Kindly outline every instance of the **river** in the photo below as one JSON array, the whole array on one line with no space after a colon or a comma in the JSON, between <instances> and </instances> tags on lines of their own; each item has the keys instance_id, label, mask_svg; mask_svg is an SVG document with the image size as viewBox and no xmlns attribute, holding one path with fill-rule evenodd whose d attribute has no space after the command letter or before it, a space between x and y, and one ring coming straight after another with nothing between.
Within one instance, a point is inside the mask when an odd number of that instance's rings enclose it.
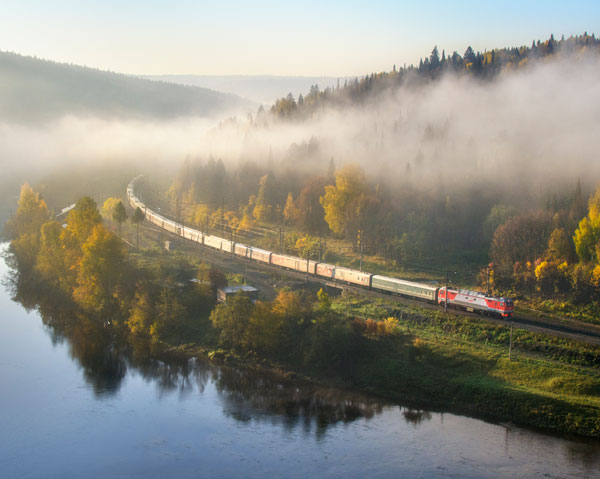
<instances>
[{"instance_id":1,"label":"river","mask_svg":"<svg viewBox=\"0 0 600 479\"><path fill-rule=\"evenodd\" d=\"M285 380L265 374L176 358L137 360L104 340L92 341L78 330L67 333L48 323L49 313L28 308L10 298L15 294L7 278L9 270L4 260L0 261L0 275L4 280L0 295L0 478L73 478L142 477L146 478L215 477L349 477L564 478L600 477L600 441L569 440L506 425L498 425L463 416L409 408L351 392Z\"/></svg>"}]
</instances>

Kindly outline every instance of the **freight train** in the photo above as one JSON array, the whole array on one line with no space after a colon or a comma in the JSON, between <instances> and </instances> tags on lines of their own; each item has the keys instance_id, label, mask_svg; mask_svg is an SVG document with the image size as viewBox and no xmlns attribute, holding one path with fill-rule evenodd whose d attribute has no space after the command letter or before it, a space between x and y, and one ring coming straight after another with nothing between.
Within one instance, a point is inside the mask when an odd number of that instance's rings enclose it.
<instances>
[{"instance_id":1,"label":"freight train","mask_svg":"<svg viewBox=\"0 0 600 479\"><path fill-rule=\"evenodd\" d=\"M202 232L175 222L148 208L134 193L134 185L139 176L129 183L127 190L128 201L134 209L139 207L145 214L146 220L178 236L217 250L260 263L307 274L321 278L377 291L399 295L426 301L434 304L508 319L513 315L514 305L511 299L491 296L480 292L465 290L450 289L364 272L343 267L273 252L232 241Z\"/></svg>"}]
</instances>

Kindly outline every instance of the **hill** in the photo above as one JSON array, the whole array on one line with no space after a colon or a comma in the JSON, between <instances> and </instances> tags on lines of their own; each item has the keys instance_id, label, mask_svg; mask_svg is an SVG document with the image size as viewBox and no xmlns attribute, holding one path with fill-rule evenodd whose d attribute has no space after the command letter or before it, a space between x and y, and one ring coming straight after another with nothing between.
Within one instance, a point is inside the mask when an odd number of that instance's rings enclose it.
<instances>
[{"instance_id":1,"label":"hill","mask_svg":"<svg viewBox=\"0 0 600 479\"><path fill-rule=\"evenodd\" d=\"M67 115L92 116L107 118L168 119L180 117L203 117L255 110L255 104L236 95L222 93L208 89L147 80L81 66L53 62L6 52L0 52L0 110L3 122L34 123L47 121Z\"/></svg>"},{"instance_id":2,"label":"hill","mask_svg":"<svg viewBox=\"0 0 600 479\"><path fill-rule=\"evenodd\" d=\"M337 83L346 81L347 77L325 77L261 75L161 75L159 76L147 76L143 78L200 87L208 88L241 96L262 104L270 104L280 97L291 93L296 96L309 90L311 86L318 85L322 89L334 87Z\"/></svg>"},{"instance_id":3,"label":"hill","mask_svg":"<svg viewBox=\"0 0 600 479\"><path fill-rule=\"evenodd\" d=\"M422 86L450 75L468 77L483 81L491 81L506 73L529 69L534 66L555 60L596 58L600 51L600 39L586 33L556 40L552 34L547 41L533 41L531 46L509 47L498 48L482 52L475 52L469 45L462 56L456 51L449 54L435 46L429 56L421 59L418 66L412 65L396 68L395 64L392 70L366 75L362 78L343 82L343 87L321 89L316 85L312 86L305 96L299 95L296 101L293 95L280 98L274 103L270 110L275 116L286 120L304 119L323 107L342 107L350 105L358 105L378 95L407 86Z\"/></svg>"}]
</instances>

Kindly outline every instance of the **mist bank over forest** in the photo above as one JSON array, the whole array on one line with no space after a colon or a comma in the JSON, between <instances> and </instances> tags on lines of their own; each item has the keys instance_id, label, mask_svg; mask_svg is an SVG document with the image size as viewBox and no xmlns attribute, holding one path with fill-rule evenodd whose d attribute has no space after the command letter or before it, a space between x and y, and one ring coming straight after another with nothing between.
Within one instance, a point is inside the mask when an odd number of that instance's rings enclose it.
<instances>
[{"instance_id":1,"label":"mist bank over forest","mask_svg":"<svg viewBox=\"0 0 600 479\"><path fill-rule=\"evenodd\" d=\"M24 180L35 184L51 172L59 170L71 171L84 165L111 163L139 164L140 159L150 163L159 158L167 161L187 155L190 139L225 117L256 110L257 104L240 97L203 88L146 80L85 67L48 61L0 51L0 164L2 171L0 178L0 227L15 208L20 185Z\"/></svg>"},{"instance_id":2,"label":"mist bank over forest","mask_svg":"<svg viewBox=\"0 0 600 479\"><path fill-rule=\"evenodd\" d=\"M195 111L205 90L150 81L74 66L57 64L6 53L0 54L2 117L0 121L0 154L3 170L1 187L25 180L35 183L50 171L70 169L75 165L111 163L163 165L175 172L185 158L221 159L229 168L251 161L267 169L292 169L309 174L324 174L332 157L338 168L348 163L361 163L370 179L396 189L449 192L458 197L463 187L497 190L507 201L529 203L557 189L572 190L580 177L587 192L600 180L599 115L595 106L600 104L598 42L593 36L585 35L564 40L539 42L531 46L475 53L469 48L461 55L435 51L420 65L369 75L325 90L314 86L302 96L279 99L271 109L260 108L250 119L246 114L223 120L225 111L215 107L215 116L177 116Z\"/></svg>"},{"instance_id":3,"label":"mist bank over forest","mask_svg":"<svg viewBox=\"0 0 600 479\"><path fill-rule=\"evenodd\" d=\"M279 97L292 93L296 97L309 91L312 85L318 85L321 89L337 87L338 82L343 83L349 79L345 77L319 77L297 76L257 75L156 75L152 76L140 76L141 78L206 88L237 95L259 103L270 105Z\"/></svg>"},{"instance_id":4,"label":"mist bank over forest","mask_svg":"<svg viewBox=\"0 0 600 479\"><path fill-rule=\"evenodd\" d=\"M509 198L516 190L528 198L534 193L568 180L571 189L580 177L591 187L600 179L600 164L598 160L600 116L596 107L600 99L597 79L600 73L599 43L592 35L572 39L534 43L532 48L497 50L483 54L467 49L464 56L456 55L442 62L437 48L422 66L368 76L337 89L319 90L315 88L301 98L281 98L268 110L260 110L253 121L230 122L213 131L207 143L209 154L217 158L269 159L274 162L291 158L294 167L325 170L331 157L337 164L359 163L373 179L395 187L408 183L420 189L443 188L455 192L464 186L483 185L505 190Z\"/></svg>"},{"instance_id":5,"label":"mist bank over forest","mask_svg":"<svg viewBox=\"0 0 600 479\"><path fill-rule=\"evenodd\" d=\"M54 62L0 51L0 101L1 121L13 123L35 123L51 121L66 115L112 119L166 120L183 117L212 117L216 115L236 113L255 109L253 103L235 95L222 93L209 89L147 80L81 66Z\"/></svg>"},{"instance_id":6,"label":"mist bank over forest","mask_svg":"<svg viewBox=\"0 0 600 479\"><path fill-rule=\"evenodd\" d=\"M514 216L522 231L540 231L529 251L504 254L533 265L544 260L550 233L566 241L560 257L572 265L576 247L570 239L587 213L587 199L600 181L599 146L600 117L595 106L600 100L597 78L600 72L599 42L591 35L558 40L551 39L525 47L476 54L468 47L463 56L455 53L449 59L436 48L422 65L364 77L334 89L319 90L315 85L306 96L281 98L269 109L260 108L255 118L226 121L206 135L207 154L186 159L168 192L171 202L185 201L185 221L200 225L220 225L256 236L257 228L285 224L294 227L299 237L285 248L304 258L307 249L315 252L316 235L333 234L369 255L382 255L403 265L440 269L439 263L464 264L464 257L478 265L487 264L491 243L498 228ZM564 267L565 284L577 277L580 269ZM265 237L265 249L275 249L279 246ZM516 261L498 261L506 272ZM528 244L522 237L505 244ZM324 260L334 263L341 258L332 256Z\"/></svg>"}]
</instances>

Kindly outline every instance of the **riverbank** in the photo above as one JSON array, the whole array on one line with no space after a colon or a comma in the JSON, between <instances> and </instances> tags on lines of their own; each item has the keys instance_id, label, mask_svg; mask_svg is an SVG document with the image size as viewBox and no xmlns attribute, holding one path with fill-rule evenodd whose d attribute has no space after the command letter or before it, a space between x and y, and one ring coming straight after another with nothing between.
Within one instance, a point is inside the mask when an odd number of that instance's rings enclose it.
<instances>
[{"instance_id":1,"label":"riverbank","mask_svg":"<svg viewBox=\"0 0 600 479\"><path fill-rule=\"evenodd\" d=\"M346 298L331 299L324 292L281 290L274 300L252 304L248 298L238 297L226 305L214 305L214 293L226 278L214 269L205 271L181 257L163 261L145 261L144 253L129 256L118 239L105 229L92 200L84 197L69 214L66 230L53 221L43 222L46 215L45 205L32 192L26 191L41 211L39 225L13 242L22 285L35 291L16 294L29 305L51 300L55 309L73 308L72 321L89 324L88 332L77 326L93 348L98 341L93 335L106 328L134 348L147 341L155 346L137 349L143 354L152 354L152 349L180 349L188 354L222 359L309 378L319 382L357 389L405 403L414 402L432 407L561 433L600 438L600 348L571 341L520 331L514 334L514 355L508 361L509 332L507 326L496 326L477 319L445 314L438 310L362 298L350 298L350 315L346 315ZM23 212L17 219L25 223L29 213ZM188 281L196 275L197 283Z\"/></svg>"},{"instance_id":2,"label":"riverbank","mask_svg":"<svg viewBox=\"0 0 600 479\"><path fill-rule=\"evenodd\" d=\"M74 312L66 314L64 302L44 288L31 287L31 281L24 281L17 297L25 304L49 312L50 324L61 321L60 328L85 339L89 350L110 346L110 342L119 341L118 348L131 348L142 360L160 357L164 353L177 353L189 358L196 357L230 365L238 365L286 378L297 379L364 392L411 407L463 414L498 423L510 423L562 435L567 434L600 439L600 371L597 366L600 355L600 348L589 345L519 330L514 331L512 357L508 359L509 331L506 326L496 326L477 319L451 315L446 317L443 312L396 303L392 306L380 301L373 302L358 296L349 296L349 320L344 319L345 298L332 299L326 320L315 315L314 323L309 319L315 306L306 301L303 315L309 322L302 325L291 307L298 304L296 293L287 292L288 314L276 318L297 329L283 336L276 331L272 338L279 338L279 343L273 343L269 354L241 345L234 347L221 343L219 332L208 320L209 310L183 322L180 329L174 329L157 338L132 334L124 320L103 326L71 304ZM185 299L193 295L193 290L174 288L172 297L164 304L194 304ZM391 314L395 319L388 331L380 327ZM269 338L269 330L258 330L253 335ZM298 340L293 344L282 344L287 336ZM246 322L231 323L241 331ZM254 310L247 310L249 317L258 320ZM266 313L265 321L273 318ZM366 313L369 319L360 319Z\"/></svg>"},{"instance_id":3,"label":"riverbank","mask_svg":"<svg viewBox=\"0 0 600 479\"><path fill-rule=\"evenodd\" d=\"M2 443L3 473L9 477L77 477L102 478L116 474L134 477L244 476L249 478L278 477L399 477L530 478L533 473L558 477L597 477L600 463L600 441L566 439L526 430L507 424L495 425L466 417L427 410L423 405L378 400L373 396L281 378L240 368L212 366L208 361L186 360L187 355L141 353L138 360L129 350L110 341L110 330L101 324L95 329L81 320L76 325L46 307L27 310L13 300L12 289L0 288L0 361L2 365L3 393L0 398L4 414Z\"/></svg>"},{"instance_id":4,"label":"riverbank","mask_svg":"<svg viewBox=\"0 0 600 479\"><path fill-rule=\"evenodd\" d=\"M413 404L432 409L470 415L496 422L507 422L555 433L600 438L600 373L596 367L570 364L565 360L546 358L541 354L522 352L523 338L517 338L517 346L508 360L506 348L495 343L491 335L487 341L472 341L467 336L468 325L462 325L462 340L452 330L442 335L431 323L422 328L417 324L424 319L416 316L402 318L399 323L401 333L398 337L371 338L365 342L354 363L358 366L351 373L339 371L339 375L327 374L313 368L299 369L247 353L187 345L164 345L184 352L190 356L198 356L216 361L262 369L283 376L300 377L320 383L359 390L405 404ZM471 321L470 327L487 328L476 320L457 318L453 323ZM500 338L504 333L501 328L492 327Z\"/></svg>"}]
</instances>

